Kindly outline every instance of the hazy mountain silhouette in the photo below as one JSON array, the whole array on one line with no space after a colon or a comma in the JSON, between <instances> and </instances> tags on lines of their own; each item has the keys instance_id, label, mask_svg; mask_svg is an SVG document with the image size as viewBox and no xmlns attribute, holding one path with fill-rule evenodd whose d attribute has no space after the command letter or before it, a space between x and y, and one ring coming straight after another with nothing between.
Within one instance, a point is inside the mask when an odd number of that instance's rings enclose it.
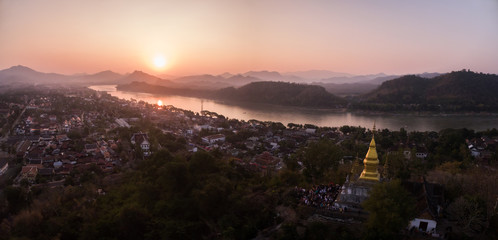
<instances>
[{"instance_id":1,"label":"hazy mountain silhouette","mask_svg":"<svg viewBox=\"0 0 498 240\"><path fill-rule=\"evenodd\" d=\"M441 75L431 78L425 78L414 75L409 75L387 81L373 91L361 97L361 102L366 102L373 104L388 106L395 104L428 105L431 110L436 110L437 107L453 110L492 110L498 108L498 76L494 74L483 74L464 70L464 71L453 72Z\"/></svg>"},{"instance_id":2,"label":"hazy mountain silhouette","mask_svg":"<svg viewBox=\"0 0 498 240\"><path fill-rule=\"evenodd\" d=\"M4 85L15 84L27 83L32 84L51 84L61 82L67 79L69 77L61 74L51 73L45 73L39 72L27 67L20 65L14 66L10 68L0 71L0 84Z\"/></svg>"},{"instance_id":3,"label":"hazy mountain silhouette","mask_svg":"<svg viewBox=\"0 0 498 240\"><path fill-rule=\"evenodd\" d=\"M380 85L384 82L390 80L403 77L399 75L391 75L381 76L384 74L379 74L377 75L372 75L360 76L344 78L333 78L333 81L343 82L348 81L355 81L360 80L362 81L347 83L332 83L320 82L313 82L310 84L322 86L330 93L342 96L347 96L345 95L353 96L365 94L374 90ZM421 74L417 74L415 75L425 78L430 78L441 75L440 73L423 73ZM375 76L379 76L372 79L368 79Z\"/></svg>"},{"instance_id":4,"label":"hazy mountain silhouette","mask_svg":"<svg viewBox=\"0 0 498 240\"><path fill-rule=\"evenodd\" d=\"M288 75L283 75L278 72L274 71L251 71L241 74L244 76L250 76L265 81L278 81L289 82L302 83L307 82L307 81L296 76Z\"/></svg>"},{"instance_id":5,"label":"hazy mountain silhouette","mask_svg":"<svg viewBox=\"0 0 498 240\"><path fill-rule=\"evenodd\" d=\"M367 82L374 79L381 77L385 77L389 76L383 73L378 73L380 74L362 75L349 76L341 77L334 77L322 79L318 82L327 83L332 83L339 84L346 83L350 83Z\"/></svg>"},{"instance_id":6,"label":"hazy mountain silhouette","mask_svg":"<svg viewBox=\"0 0 498 240\"><path fill-rule=\"evenodd\" d=\"M284 105L333 108L346 102L335 95L359 96L354 98L349 98L354 108L391 111L396 110L421 110L478 111L498 111L498 76L493 74L474 73L466 70L444 74L436 73L425 73L398 77L393 75L380 74L353 76L332 77L315 82L311 85L293 83L288 79L293 79L297 81L310 81L296 76L283 75L277 72L265 71L251 71L243 74L201 75L180 77L173 80L163 79L141 71L135 71L130 74L123 75L110 71L104 71L93 74L65 75L54 73L43 73L24 66L18 65L0 71L0 86L12 88L39 85L59 85L86 86L104 84L119 84L122 89L155 93L206 97L234 101L258 102ZM332 74L333 72L315 71L294 72L301 76L317 76L325 74ZM264 81L264 79L276 79L276 81ZM282 78L286 82L275 82Z\"/></svg>"},{"instance_id":7,"label":"hazy mountain silhouette","mask_svg":"<svg viewBox=\"0 0 498 240\"><path fill-rule=\"evenodd\" d=\"M383 82L400 77L396 75L376 74L356 76L351 74L320 70L288 72L284 74L274 71L251 71L241 74L236 74L226 73L215 76L206 74L180 77L169 80L165 79L140 71L135 71L130 74L123 75L110 71L104 71L93 74L65 75L54 73L43 73L24 66L15 66L1 71L0 72L0 85L10 85L14 86L44 84L48 84L86 86L104 84L125 84L135 82L144 82L153 85L167 86L176 89L209 90L217 90L230 87L240 87L254 82L271 81L277 81L299 83L306 83L321 86L330 93L341 96L352 95L352 96L361 95L370 92ZM417 76L432 77L440 75L439 73L424 73Z\"/></svg>"},{"instance_id":8,"label":"hazy mountain silhouette","mask_svg":"<svg viewBox=\"0 0 498 240\"><path fill-rule=\"evenodd\" d=\"M70 79L70 82L75 84L82 85L90 85L115 84L119 81L118 80L124 77L123 75L107 70L108 71L104 71L89 75L87 74L75 76L67 76L68 79Z\"/></svg>"},{"instance_id":9,"label":"hazy mountain silhouette","mask_svg":"<svg viewBox=\"0 0 498 240\"><path fill-rule=\"evenodd\" d=\"M228 87L239 87L245 85L249 83L258 81L262 81L261 79L250 76L244 76L239 74L237 75L225 75L226 77L220 75L216 76L205 74L207 75L199 75L187 76L174 79L173 82L185 88L196 89L200 89L213 90L220 89Z\"/></svg>"},{"instance_id":10,"label":"hazy mountain silhouette","mask_svg":"<svg viewBox=\"0 0 498 240\"><path fill-rule=\"evenodd\" d=\"M117 79L117 83L120 84L124 84L134 82L145 82L153 85L168 86L175 86L175 85L172 81L160 78L146 73L141 71L136 70L132 73L125 76L119 79Z\"/></svg>"},{"instance_id":11,"label":"hazy mountain silhouette","mask_svg":"<svg viewBox=\"0 0 498 240\"><path fill-rule=\"evenodd\" d=\"M234 85L229 83L227 79L221 76L215 76L206 74L204 75L197 75L180 77L173 80L178 86L182 86L184 88L199 89L210 90L214 90L232 86Z\"/></svg>"},{"instance_id":12,"label":"hazy mountain silhouette","mask_svg":"<svg viewBox=\"0 0 498 240\"><path fill-rule=\"evenodd\" d=\"M275 71L251 71L241 74L244 76L249 76L257 78L264 80L271 81L281 81L285 79L281 74Z\"/></svg>"},{"instance_id":13,"label":"hazy mountain silhouette","mask_svg":"<svg viewBox=\"0 0 498 240\"><path fill-rule=\"evenodd\" d=\"M237 74L227 79L229 83L230 83L237 87L240 86L242 86L250 83L255 82L261 81L261 79L251 76L245 76L238 74Z\"/></svg>"},{"instance_id":14,"label":"hazy mountain silhouette","mask_svg":"<svg viewBox=\"0 0 498 240\"><path fill-rule=\"evenodd\" d=\"M141 71L136 71L127 75L122 75L108 70L92 74L65 75L54 73L45 73L39 72L27 67L19 65L0 71L0 84L4 85L29 84L38 85L36 84L63 85L69 85L86 86L104 84L109 84L130 83L134 81L144 81L151 84L162 85L174 85L171 81L159 78Z\"/></svg>"},{"instance_id":15,"label":"hazy mountain silhouette","mask_svg":"<svg viewBox=\"0 0 498 240\"><path fill-rule=\"evenodd\" d=\"M377 77L373 79L369 80L364 83L367 83L377 85L381 85L382 83L386 81L395 79L407 75L386 75L388 76L383 76ZM432 78L443 74L439 73L428 73L424 72L426 73L416 74L411 74L417 76L424 78Z\"/></svg>"},{"instance_id":16,"label":"hazy mountain silhouette","mask_svg":"<svg viewBox=\"0 0 498 240\"><path fill-rule=\"evenodd\" d=\"M308 71L303 71L287 72L282 74L282 75L287 76L297 77L310 82L318 81L324 79L338 77L350 77L354 76L353 74L337 72L330 71L324 70L310 70Z\"/></svg>"},{"instance_id":17,"label":"hazy mountain silhouette","mask_svg":"<svg viewBox=\"0 0 498 240\"><path fill-rule=\"evenodd\" d=\"M106 80L116 80L123 77L123 75L107 70L108 71L104 71L90 75L87 75L86 77L87 79Z\"/></svg>"},{"instance_id":18,"label":"hazy mountain silhouette","mask_svg":"<svg viewBox=\"0 0 498 240\"><path fill-rule=\"evenodd\" d=\"M235 75L228 72L226 72L224 73L217 76L219 76L225 78L229 78Z\"/></svg>"},{"instance_id":19,"label":"hazy mountain silhouette","mask_svg":"<svg viewBox=\"0 0 498 240\"><path fill-rule=\"evenodd\" d=\"M178 83L186 83L205 82L220 82L225 80L226 78L220 76L216 76L208 74L204 74L202 75L197 75L185 76L177 78L172 81L174 81Z\"/></svg>"}]
</instances>

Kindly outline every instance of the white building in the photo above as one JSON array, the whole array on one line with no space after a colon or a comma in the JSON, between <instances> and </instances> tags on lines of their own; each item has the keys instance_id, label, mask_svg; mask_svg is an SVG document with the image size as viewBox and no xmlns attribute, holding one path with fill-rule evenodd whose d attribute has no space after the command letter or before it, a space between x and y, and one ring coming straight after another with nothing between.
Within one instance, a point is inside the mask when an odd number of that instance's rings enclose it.
<instances>
[{"instance_id":1,"label":"white building","mask_svg":"<svg viewBox=\"0 0 498 240\"><path fill-rule=\"evenodd\" d=\"M217 135L213 135L202 137L202 141L207 144L213 144L219 142L224 142L225 140L225 136L222 134L215 134Z\"/></svg>"},{"instance_id":2,"label":"white building","mask_svg":"<svg viewBox=\"0 0 498 240\"><path fill-rule=\"evenodd\" d=\"M416 218L412 220L409 225L409 229L415 228L421 232L425 232L429 234L434 234L436 231L437 222L433 220L417 218Z\"/></svg>"},{"instance_id":3,"label":"white building","mask_svg":"<svg viewBox=\"0 0 498 240\"><path fill-rule=\"evenodd\" d=\"M134 133L132 137L131 138L131 143L135 145L135 144L139 144L140 148L141 148L144 155L144 156L148 156L151 154L150 149L150 142L148 141L148 137L146 133L141 133Z\"/></svg>"}]
</instances>

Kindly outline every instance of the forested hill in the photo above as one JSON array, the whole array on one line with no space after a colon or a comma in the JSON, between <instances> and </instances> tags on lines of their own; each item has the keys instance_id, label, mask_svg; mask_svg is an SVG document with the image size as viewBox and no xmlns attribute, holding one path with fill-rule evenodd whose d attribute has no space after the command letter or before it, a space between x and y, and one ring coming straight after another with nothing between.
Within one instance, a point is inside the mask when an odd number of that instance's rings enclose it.
<instances>
[{"instance_id":1,"label":"forested hill","mask_svg":"<svg viewBox=\"0 0 498 240\"><path fill-rule=\"evenodd\" d=\"M261 103L290 106L294 106L316 108L339 108L345 106L346 102L345 100L327 92L324 88L319 86L281 82L254 82L238 88L232 87L214 91L212 90L198 90L174 88L153 85L142 82L134 82L130 84L118 85L116 89L126 91L143 92L157 94L166 94L207 98L218 99L226 101Z\"/></svg>"},{"instance_id":2,"label":"forested hill","mask_svg":"<svg viewBox=\"0 0 498 240\"><path fill-rule=\"evenodd\" d=\"M425 78L413 75L405 76L385 82L375 90L356 99L353 99L350 108L355 109L383 111L416 111L471 112L498 112L498 76L493 74L483 74L464 70L464 71L453 72L432 78ZM271 104L315 108L343 108L349 103L344 99L336 96L328 92L321 86L281 82L263 82L250 83L239 88L230 87L218 90L198 90L182 88L175 88L153 85L141 82L134 82L130 84L118 85L119 90L151 93L158 94L167 94L217 99L227 101Z\"/></svg>"},{"instance_id":3,"label":"forested hill","mask_svg":"<svg viewBox=\"0 0 498 240\"><path fill-rule=\"evenodd\" d=\"M238 88L227 88L219 90L216 95L220 98L235 101L248 102L265 103L282 105L308 107L323 108L335 108L344 106L346 101L328 92L322 86L300 84L281 82L254 82Z\"/></svg>"},{"instance_id":4,"label":"forested hill","mask_svg":"<svg viewBox=\"0 0 498 240\"><path fill-rule=\"evenodd\" d=\"M493 74L485 74L468 71L464 71L453 72L432 78L428 79L412 75L405 76L385 82L375 90L367 94L362 96L359 103L355 105L358 108L382 110L436 110L459 111L498 111L498 76Z\"/></svg>"}]
</instances>

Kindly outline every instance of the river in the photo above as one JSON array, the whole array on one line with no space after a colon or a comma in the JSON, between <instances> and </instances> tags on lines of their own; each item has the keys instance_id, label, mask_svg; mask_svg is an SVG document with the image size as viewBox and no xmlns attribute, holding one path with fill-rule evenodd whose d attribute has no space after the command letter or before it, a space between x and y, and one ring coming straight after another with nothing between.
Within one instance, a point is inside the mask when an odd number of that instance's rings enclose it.
<instances>
[{"instance_id":1,"label":"river","mask_svg":"<svg viewBox=\"0 0 498 240\"><path fill-rule=\"evenodd\" d=\"M445 128L466 128L478 131L494 128L498 128L498 115L439 115L433 116L410 114L371 114L348 112L339 112L331 110L321 110L261 104L238 104L236 105L214 100L196 98L171 95L155 95L146 93L128 92L116 90L116 85L96 85L89 87L90 89L107 92L113 96L123 99L135 99L138 101L142 100L149 103L156 104L160 100L166 105L172 105L178 108L198 112L202 109L221 114L228 118L233 118L241 120L246 120L254 119L262 121L269 121L280 122L287 126L288 123L305 124L313 124L319 126L339 127L344 125L357 126L372 128L374 122L379 129L386 128L390 130L398 130L403 127L408 131L438 131Z\"/></svg>"}]
</instances>

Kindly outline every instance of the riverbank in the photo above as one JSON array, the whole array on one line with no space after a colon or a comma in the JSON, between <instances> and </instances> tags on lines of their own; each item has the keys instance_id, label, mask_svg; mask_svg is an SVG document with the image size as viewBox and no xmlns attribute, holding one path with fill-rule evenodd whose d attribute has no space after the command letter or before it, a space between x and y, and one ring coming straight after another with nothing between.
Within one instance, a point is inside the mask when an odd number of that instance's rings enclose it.
<instances>
[{"instance_id":1,"label":"riverbank","mask_svg":"<svg viewBox=\"0 0 498 240\"><path fill-rule=\"evenodd\" d=\"M311 124L322 127L339 127L344 125L355 126L361 126L370 129L375 121L377 128L386 128L392 130L398 130L403 127L409 131L437 131L447 128L466 128L480 131L494 128L498 128L498 114L440 113L417 112L407 113L398 112L388 113L376 111L350 111L343 109L313 109L301 107L292 107L258 103L242 103L206 99L168 95L157 95L145 93L129 92L116 90L116 85L97 85L89 87L90 89L107 92L113 96L123 99L131 100L132 99L141 100L150 103L155 104L160 100L166 105L172 105L178 108L198 112L202 110L206 110L220 114L228 118L243 120L247 121L253 119L264 121L282 122L285 126L289 123L302 124Z\"/></svg>"}]
</instances>

